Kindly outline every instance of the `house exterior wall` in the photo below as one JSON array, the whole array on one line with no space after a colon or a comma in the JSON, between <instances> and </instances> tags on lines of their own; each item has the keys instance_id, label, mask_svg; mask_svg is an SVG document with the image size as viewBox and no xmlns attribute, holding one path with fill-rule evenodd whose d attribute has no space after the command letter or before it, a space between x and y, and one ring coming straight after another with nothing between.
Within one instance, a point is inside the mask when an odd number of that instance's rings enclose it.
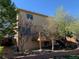
<instances>
[{"instance_id":1,"label":"house exterior wall","mask_svg":"<svg viewBox=\"0 0 79 59\"><path fill-rule=\"evenodd\" d=\"M20 30L22 30L22 28L27 28L31 26L32 25L40 26L41 25L44 27L48 26L48 16L43 15L30 12L21 10L19 10L18 19L18 24L19 28L18 37L19 35L18 40L18 44L20 51L22 49L26 50L27 49L31 49L38 48L39 47L39 43L37 42L32 41L32 37L30 35L30 37L27 35L26 34L24 35L21 34ZM33 16L33 20L31 20L27 19L27 14L31 14ZM38 29L39 30L42 28ZM34 29L35 29L35 28L34 27Z\"/></svg>"}]
</instances>

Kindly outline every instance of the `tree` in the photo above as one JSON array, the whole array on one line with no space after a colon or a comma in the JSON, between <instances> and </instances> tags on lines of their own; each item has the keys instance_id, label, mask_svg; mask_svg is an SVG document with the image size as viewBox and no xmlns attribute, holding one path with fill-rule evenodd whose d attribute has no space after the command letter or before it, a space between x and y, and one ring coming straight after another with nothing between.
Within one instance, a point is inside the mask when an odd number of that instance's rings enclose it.
<instances>
[{"instance_id":1,"label":"tree","mask_svg":"<svg viewBox=\"0 0 79 59\"><path fill-rule=\"evenodd\" d=\"M14 36L15 32L14 30L15 30L16 23L17 19L16 21L16 15L17 13L15 9L16 9L16 8L13 2L10 1L12 0L0 0L0 39L2 39L6 36Z\"/></svg>"},{"instance_id":2,"label":"tree","mask_svg":"<svg viewBox=\"0 0 79 59\"><path fill-rule=\"evenodd\" d=\"M62 37L62 38L66 38L68 35L68 37L72 37L76 34L79 33L79 24L78 26L79 23L77 19L71 16L66 12L62 9L64 8L62 8L58 9L58 10L55 17L56 22L58 26L57 29L58 34L59 38Z\"/></svg>"},{"instance_id":3,"label":"tree","mask_svg":"<svg viewBox=\"0 0 79 59\"><path fill-rule=\"evenodd\" d=\"M35 28L33 29L34 31L32 32L38 32L35 34L39 35L38 34L41 35L37 37L39 37L41 36L41 37L44 36L50 39L52 43L52 51L54 48L54 42L55 36L57 25L54 19L54 17L46 17L48 18L43 21L44 20L39 20L42 22L39 24L33 23L33 26L31 26ZM42 38L40 38L39 43L41 45L42 45L40 41L42 41ZM41 25L40 26L40 24L41 24ZM40 33L41 34L39 34L39 33ZM32 36L33 36L33 35L32 34ZM35 37L36 37L36 36L35 35ZM41 47L40 46L40 48L41 48Z\"/></svg>"},{"instance_id":4,"label":"tree","mask_svg":"<svg viewBox=\"0 0 79 59\"><path fill-rule=\"evenodd\" d=\"M54 49L54 42L57 38L57 25L55 19L54 21L54 17L48 17L48 25L46 29L47 35L51 41L52 45L52 52Z\"/></svg>"},{"instance_id":5,"label":"tree","mask_svg":"<svg viewBox=\"0 0 79 59\"><path fill-rule=\"evenodd\" d=\"M58 25L58 29L57 27L59 34L59 36L65 37L66 36L68 32L72 32L71 29L69 29L72 25L70 24L72 24L77 20L73 19L75 18L71 16L64 11L63 8L62 8L58 9L58 10L56 14L55 19ZM71 26L70 27L70 25L71 25ZM74 28L73 27L73 29L74 29Z\"/></svg>"}]
</instances>

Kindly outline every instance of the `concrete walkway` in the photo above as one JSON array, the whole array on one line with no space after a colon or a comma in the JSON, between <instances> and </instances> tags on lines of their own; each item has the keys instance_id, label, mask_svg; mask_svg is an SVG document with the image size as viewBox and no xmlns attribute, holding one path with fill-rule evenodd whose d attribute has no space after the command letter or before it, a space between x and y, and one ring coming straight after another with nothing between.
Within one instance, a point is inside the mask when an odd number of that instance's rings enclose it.
<instances>
[{"instance_id":1,"label":"concrete walkway","mask_svg":"<svg viewBox=\"0 0 79 59\"><path fill-rule=\"evenodd\" d=\"M15 59L49 59L49 58L53 58L54 56L68 56L68 55L79 55L79 49L75 49L75 50L55 50L55 51L51 51L51 50L45 50L40 52L38 50L35 51L35 50L33 51L34 52L34 54L26 55L26 56L17 56L17 57L15 57ZM36 54L35 53L36 53Z\"/></svg>"}]
</instances>

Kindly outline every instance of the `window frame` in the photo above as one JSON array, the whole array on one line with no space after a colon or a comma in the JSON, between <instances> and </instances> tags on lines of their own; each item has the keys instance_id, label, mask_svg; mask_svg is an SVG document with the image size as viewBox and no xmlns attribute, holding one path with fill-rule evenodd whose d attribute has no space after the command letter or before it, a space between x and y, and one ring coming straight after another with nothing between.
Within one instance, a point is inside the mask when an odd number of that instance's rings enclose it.
<instances>
[{"instance_id":1,"label":"window frame","mask_svg":"<svg viewBox=\"0 0 79 59\"><path fill-rule=\"evenodd\" d=\"M31 14L26 14L27 19L29 20L33 20L33 15Z\"/></svg>"}]
</instances>

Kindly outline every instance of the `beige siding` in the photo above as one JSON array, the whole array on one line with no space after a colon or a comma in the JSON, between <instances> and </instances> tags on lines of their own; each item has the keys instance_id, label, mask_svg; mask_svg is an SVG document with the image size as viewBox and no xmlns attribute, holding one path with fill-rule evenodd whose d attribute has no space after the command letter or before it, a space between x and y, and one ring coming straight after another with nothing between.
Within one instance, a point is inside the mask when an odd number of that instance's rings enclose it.
<instances>
[{"instance_id":1,"label":"beige siding","mask_svg":"<svg viewBox=\"0 0 79 59\"><path fill-rule=\"evenodd\" d=\"M48 21L49 20L47 16L42 16L42 15L34 14L34 13L25 12L25 11L19 11L19 26L21 26L26 28L27 24L29 24L32 25L33 24L33 25L36 25L38 26L41 25L41 26L46 27L48 26L49 22ZM26 49L38 48L39 45L38 45L38 42L34 42L31 40L31 38L29 38L27 39L27 36L24 37L22 37L19 35L19 42L18 44L20 49L22 49L23 48L25 51ZM33 15L33 20L30 21L28 21L27 17L26 17L26 14L32 14ZM23 46L21 46L22 44ZM19 33L20 34L20 33ZM23 44L24 44L24 45Z\"/></svg>"}]
</instances>

